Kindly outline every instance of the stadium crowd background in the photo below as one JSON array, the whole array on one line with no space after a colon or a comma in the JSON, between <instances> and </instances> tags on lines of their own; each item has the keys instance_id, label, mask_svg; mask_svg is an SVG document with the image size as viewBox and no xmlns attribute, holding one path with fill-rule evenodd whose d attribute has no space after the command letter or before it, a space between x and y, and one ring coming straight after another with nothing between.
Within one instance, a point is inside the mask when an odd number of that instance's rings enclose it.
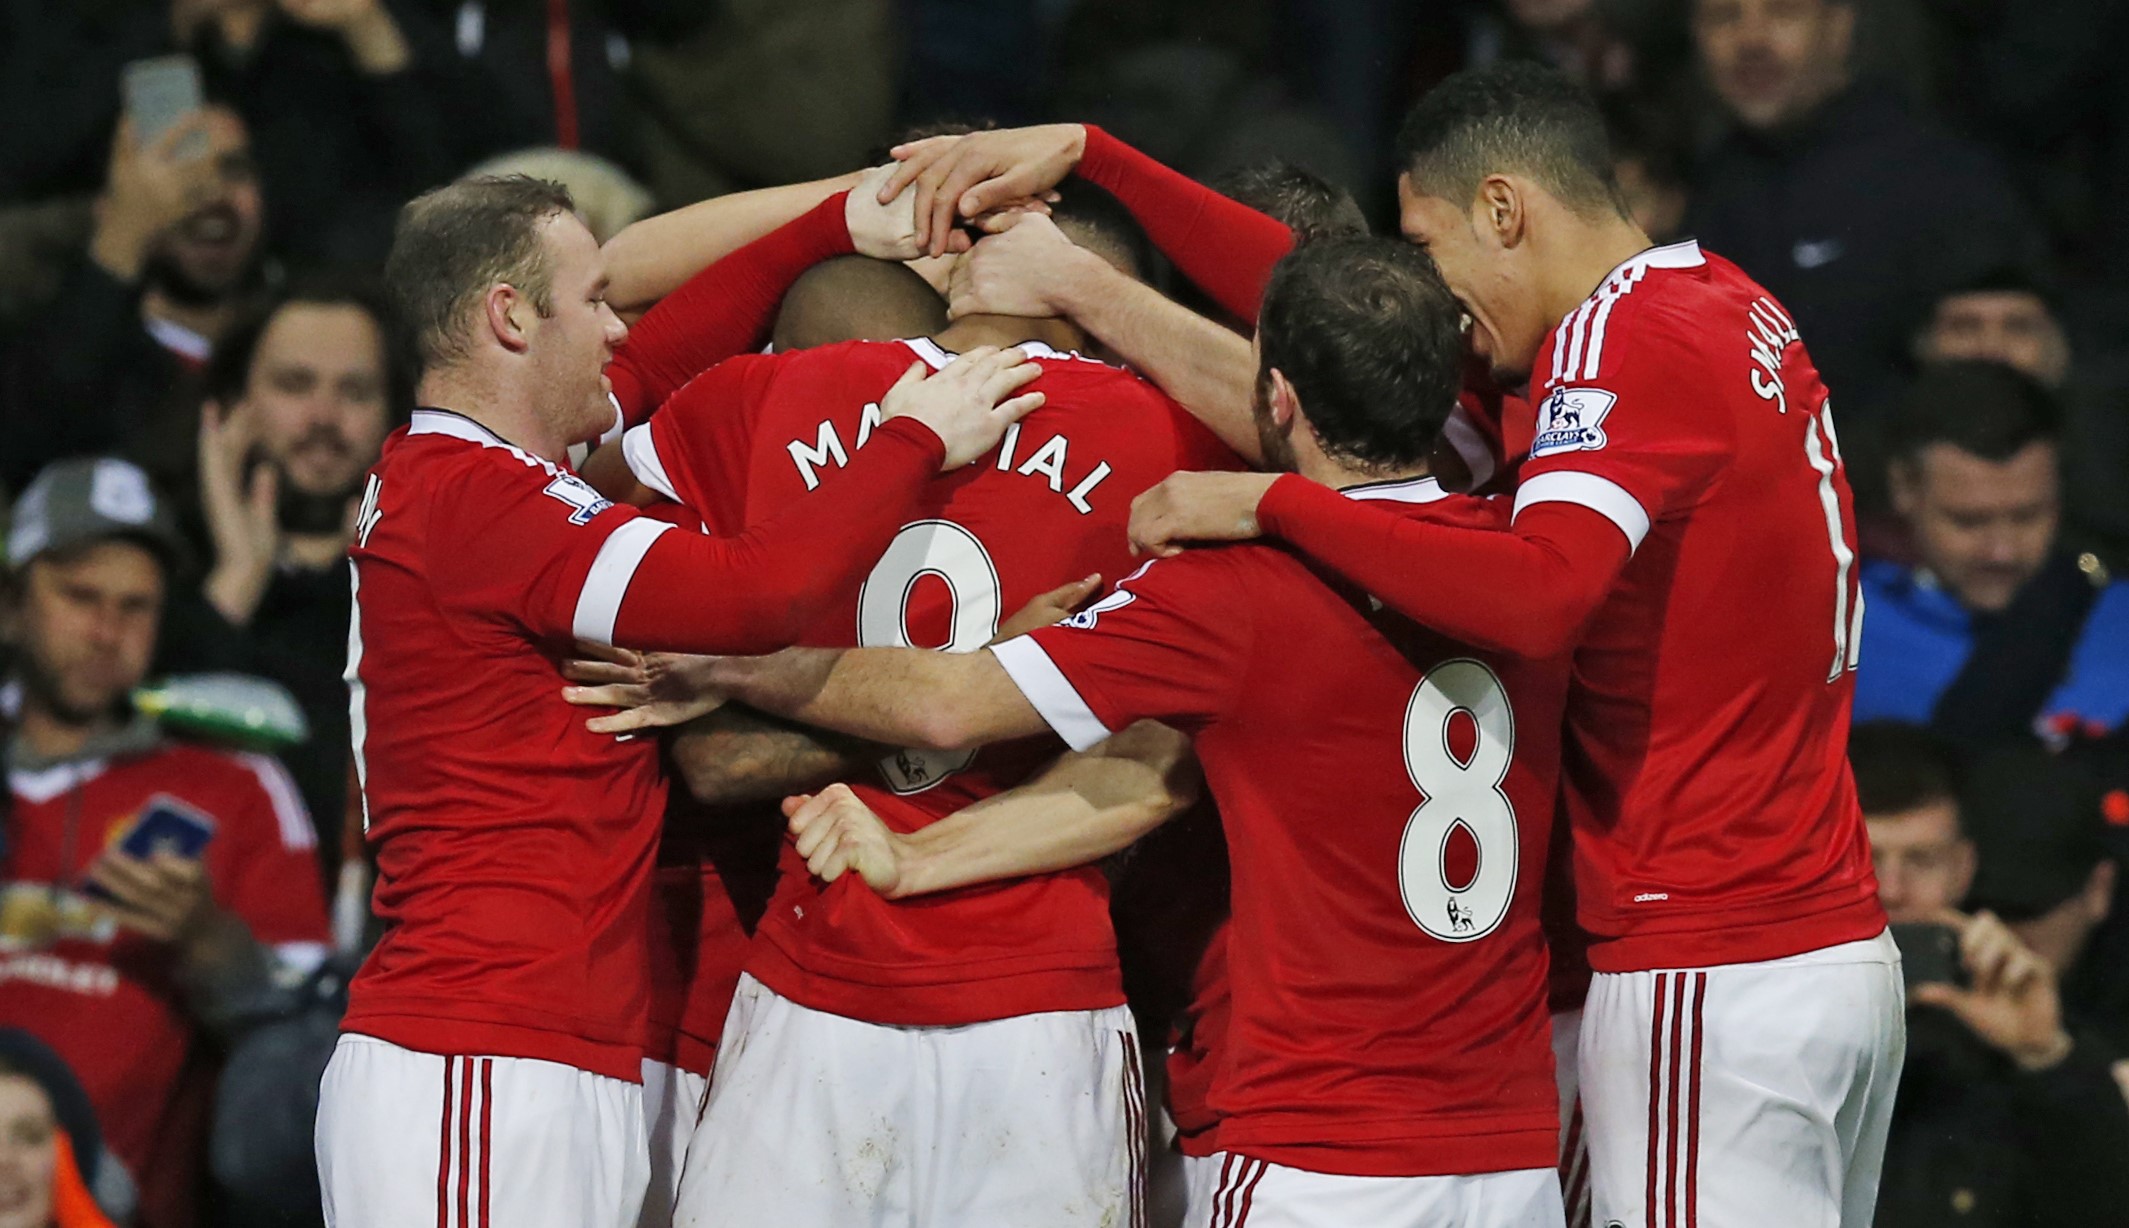
<instances>
[{"instance_id":1,"label":"stadium crowd background","mask_svg":"<svg viewBox=\"0 0 2129 1228\"><path fill-rule=\"evenodd\" d=\"M1791 309L1833 395L1864 518L1866 622L1853 757L1895 922L1960 904L1992 910L2055 969L2047 996L2010 1021L1917 1020L1879 1222L1938 1224L1978 1206L2022 1205L2017 1223L2100 1223L2078 1209L2129 1205L2129 927L2115 869L2129 844L2129 598L2129 548L2129 209L2129 4L2118 0L726 0L74 0L0 0L0 499L16 501L4 584L10 801L0 841L0 1190L49 1215L0 1223L316 1223L309 1120L344 981L363 951L367 881L348 811L345 550L362 473L412 402L411 361L373 285L401 201L477 166L522 168L568 181L601 239L641 216L731 191L827 176L879 161L900 133L944 122L1088 121L1215 185L1283 161L1351 191L1378 231L1392 224L1390 133L1409 102L1455 68L1501 58L1543 59L1585 82L1612 118L1620 181L1652 238L1692 237L1738 262ZM145 762L149 790L258 812L250 828L225 813L204 873L133 883L120 997L70 1015L52 997L89 996L49 951L94 936L97 920L67 914L30 821L95 786L80 763ZM61 745L18 717L24 669L83 676L113 693L169 677L151 705L194 740L253 694L197 675L248 674L284 687L303 719L274 721L281 767L247 750L233 779L132 725ZM43 593L31 562L125 520L159 546L167 592ZM194 124L145 149L120 128L122 66L176 50L198 59L211 106ZM231 921L280 970L267 992L215 993Z\"/></svg>"}]
</instances>

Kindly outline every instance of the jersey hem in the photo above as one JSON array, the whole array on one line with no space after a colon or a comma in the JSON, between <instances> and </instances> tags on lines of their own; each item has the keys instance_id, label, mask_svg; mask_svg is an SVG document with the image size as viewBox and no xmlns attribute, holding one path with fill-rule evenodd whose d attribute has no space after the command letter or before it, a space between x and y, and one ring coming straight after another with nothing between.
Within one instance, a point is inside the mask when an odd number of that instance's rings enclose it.
<instances>
[{"instance_id":1,"label":"jersey hem","mask_svg":"<svg viewBox=\"0 0 2129 1228\"><path fill-rule=\"evenodd\" d=\"M639 1044L611 1044L525 1027L414 1015L381 1013L349 1014L341 1023L341 1032L371 1037L407 1050L442 1056L494 1056L552 1062L632 1084L641 1084L644 1047Z\"/></svg>"},{"instance_id":2,"label":"jersey hem","mask_svg":"<svg viewBox=\"0 0 2129 1228\"><path fill-rule=\"evenodd\" d=\"M1662 930L1644 929L1611 937L1593 937L1587 959L1594 972L1624 973L1756 963L1786 958L1842 944L1873 939L1888 926L1886 915L1874 894L1827 911L1800 916L1784 915L1738 923L1733 915L1715 911L1669 913L1647 924L1665 926ZM1675 925L1695 925L1699 928L1670 929Z\"/></svg>"},{"instance_id":3,"label":"jersey hem","mask_svg":"<svg viewBox=\"0 0 2129 1228\"><path fill-rule=\"evenodd\" d=\"M1313 1173L1361 1177L1418 1177L1465 1176L1557 1166L1560 1134L1554 1114L1522 1114L1485 1119L1482 1129L1457 1129L1452 1122L1441 1122L1442 1133L1410 1133L1410 1119L1380 1125L1400 1131L1393 1136L1375 1135L1354 1127L1328 1128L1322 1116L1311 1117L1309 1126L1296 1119L1253 1122L1246 1116L1222 1120L1217 1140L1224 1151Z\"/></svg>"},{"instance_id":4,"label":"jersey hem","mask_svg":"<svg viewBox=\"0 0 2129 1228\"><path fill-rule=\"evenodd\" d=\"M910 970L909 975L923 977L920 981L896 979L891 969L868 967L871 978L838 976L806 968L771 939L757 944L745 970L778 995L807 1008L863 1022L889 1026L959 1026L1033 1014L1103 1010L1127 1004L1114 958L1099 968L1038 968L1002 973L977 974L977 979L958 979L971 969L926 965Z\"/></svg>"}]
</instances>

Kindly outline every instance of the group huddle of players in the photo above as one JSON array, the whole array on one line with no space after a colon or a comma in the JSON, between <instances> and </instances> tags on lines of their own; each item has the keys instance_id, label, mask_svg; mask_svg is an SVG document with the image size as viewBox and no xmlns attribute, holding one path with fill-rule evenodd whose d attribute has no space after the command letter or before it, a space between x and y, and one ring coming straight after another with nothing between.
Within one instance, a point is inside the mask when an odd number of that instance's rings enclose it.
<instances>
[{"instance_id":1,"label":"group huddle of players","mask_svg":"<svg viewBox=\"0 0 2129 1228\"><path fill-rule=\"evenodd\" d=\"M425 346L424 407L374 471L357 535L349 683L384 938L357 980L317 1125L332 1224L1146 1225L1149 1173L1181 1153L1189 1225L1867 1225L1904 1038L1898 978L1844 754L1856 622L1852 513L1827 399L1800 341L1765 342L1781 308L1733 266L1689 243L1654 248L1620 209L1595 108L1553 73L1510 65L1457 76L1419 102L1400 140L1402 240L1366 237L1336 195L1289 182L1252 209L1079 125L937 137L896 149L897 164L792 208L664 297L620 344L599 255L566 210L520 182L472 181L410 205L390 272L412 283L448 275L473 219L532 218L548 280L470 260ZM1206 305L1202 316L1148 286L1155 247ZM610 400L613 430L578 468L561 454Z\"/></svg>"}]
</instances>

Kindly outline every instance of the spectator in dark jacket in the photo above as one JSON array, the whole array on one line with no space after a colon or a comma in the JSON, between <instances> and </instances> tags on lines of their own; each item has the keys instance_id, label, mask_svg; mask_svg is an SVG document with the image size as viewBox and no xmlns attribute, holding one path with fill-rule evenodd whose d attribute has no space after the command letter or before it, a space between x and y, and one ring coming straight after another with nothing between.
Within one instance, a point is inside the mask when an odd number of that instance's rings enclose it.
<instances>
[{"instance_id":1,"label":"spectator in dark jacket","mask_svg":"<svg viewBox=\"0 0 2129 1228\"><path fill-rule=\"evenodd\" d=\"M1912 726L1865 725L1857 728L1850 751L1878 871L1881 897L1895 925L1948 926L1963 984L1916 984L1910 996L1909 1050L1899 1086L1875 1222L1879 1228L1957 1224L1978 1228L2115 1223L2129 1199L2129 1109L2111 1071L2114 1055L2102 1039L2063 1017L2058 968L2021 937L2023 927L1989 911L1952 912L1973 886L1975 903L2015 907L2014 917L2053 911L2038 882L2078 899L2096 870L2097 854L2082 862L2083 875L2035 874L2038 862L2060 865L2071 845L2088 845L2098 817L2045 779L2057 765L2037 752L2015 753L1979 764L1963 799L1951 751ZM2039 836L2022 847L1999 837L2022 828ZM1973 811L1976 839L1969 839L1961 815ZM1925 942L1932 930L1895 931Z\"/></svg>"},{"instance_id":2,"label":"spectator in dark jacket","mask_svg":"<svg viewBox=\"0 0 2129 1228\"><path fill-rule=\"evenodd\" d=\"M245 124L229 110L211 106L146 149L136 147L129 127L122 127L111 148L110 165L90 243L69 274L58 299L34 315L0 358L0 404L10 425L13 445L0 462L0 483L17 491L45 462L70 455L121 451L154 435L183 404L182 388L200 368L243 293L259 281L264 208ZM199 130L209 141L205 156L185 158L181 146ZM173 436L182 444L190 435L190 422Z\"/></svg>"},{"instance_id":3,"label":"spectator in dark jacket","mask_svg":"<svg viewBox=\"0 0 2129 1228\"><path fill-rule=\"evenodd\" d=\"M1986 153L1915 116L1891 88L1852 80L1848 67L1855 17L1853 0L1694 0L1694 28L1703 67L1733 121L1731 129L1697 173L1687 229L1711 249L1737 262L1791 310L1847 423L1853 425L1897 385L1914 324L1940 292L1987 270L2038 257L2038 233L2000 168Z\"/></svg>"}]
</instances>

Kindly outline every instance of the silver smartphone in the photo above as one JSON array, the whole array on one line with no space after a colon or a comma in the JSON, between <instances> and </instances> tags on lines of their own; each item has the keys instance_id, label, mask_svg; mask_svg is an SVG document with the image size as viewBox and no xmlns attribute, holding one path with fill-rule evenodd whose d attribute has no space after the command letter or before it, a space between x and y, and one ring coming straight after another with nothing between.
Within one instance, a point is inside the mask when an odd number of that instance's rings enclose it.
<instances>
[{"instance_id":1,"label":"silver smartphone","mask_svg":"<svg viewBox=\"0 0 2129 1228\"><path fill-rule=\"evenodd\" d=\"M176 54L135 61L123 66L121 81L123 108L132 120L137 147L148 148L160 140L170 129L202 109L204 102L202 82L197 62L189 55ZM202 156L209 146L204 132L182 140L176 154L182 160Z\"/></svg>"}]
</instances>

